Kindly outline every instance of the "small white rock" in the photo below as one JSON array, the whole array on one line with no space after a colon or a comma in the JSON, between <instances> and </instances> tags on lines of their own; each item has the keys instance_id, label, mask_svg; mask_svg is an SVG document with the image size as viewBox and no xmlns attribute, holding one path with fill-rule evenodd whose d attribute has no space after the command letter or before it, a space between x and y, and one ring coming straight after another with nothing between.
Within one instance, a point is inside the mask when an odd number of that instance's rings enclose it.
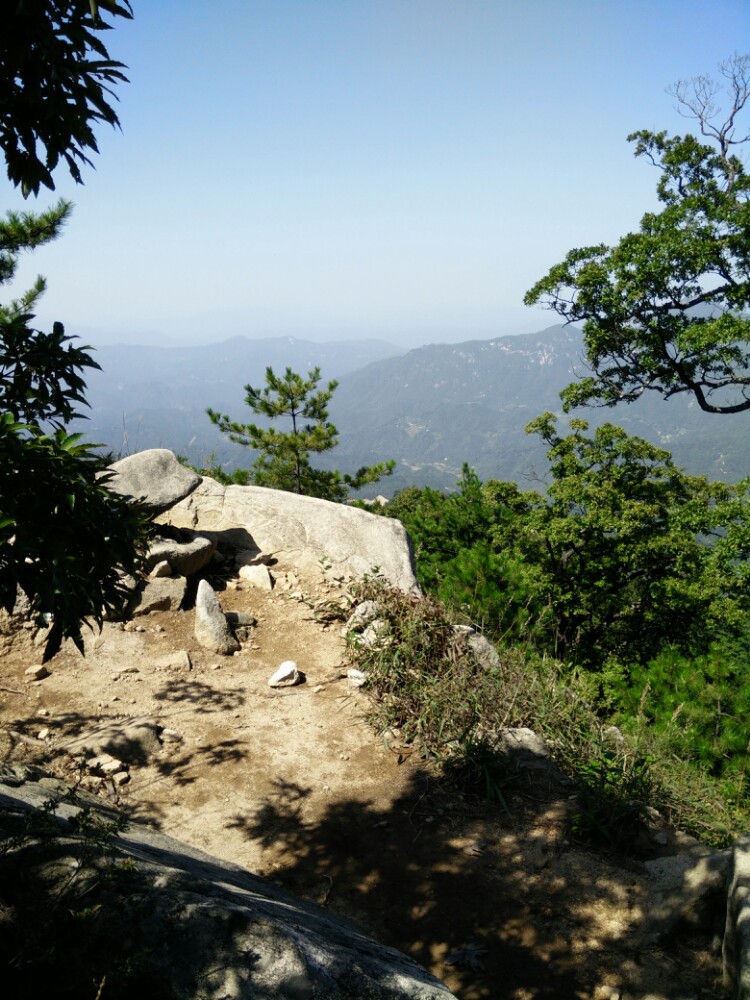
<instances>
[{"instance_id":1,"label":"small white rock","mask_svg":"<svg viewBox=\"0 0 750 1000\"><path fill-rule=\"evenodd\" d=\"M356 644L367 649L381 648L389 645L391 641L390 634L390 627L387 621L383 619L375 619L368 624L364 630L355 640Z\"/></svg>"},{"instance_id":2,"label":"small white rock","mask_svg":"<svg viewBox=\"0 0 750 1000\"><path fill-rule=\"evenodd\" d=\"M297 685L301 678L295 661L288 660L281 663L276 671L268 681L268 685L273 688Z\"/></svg>"},{"instance_id":3,"label":"small white rock","mask_svg":"<svg viewBox=\"0 0 750 1000\"><path fill-rule=\"evenodd\" d=\"M366 600L357 605L346 624L345 629L346 633L363 628L370 622L377 618L379 612L379 608L376 602L372 600Z\"/></svg>"},{"instance_id":4,"label":"small white rock","mask_svg":"<svg viewBox=\"0 0 750 1000\"><path fill-rule=\"evenodd\" d=\"M364 672L354 668L348 670L347 675L350 687L358 688L364 686L367 680L367 674Z\"/></svg>"}]
</instances>

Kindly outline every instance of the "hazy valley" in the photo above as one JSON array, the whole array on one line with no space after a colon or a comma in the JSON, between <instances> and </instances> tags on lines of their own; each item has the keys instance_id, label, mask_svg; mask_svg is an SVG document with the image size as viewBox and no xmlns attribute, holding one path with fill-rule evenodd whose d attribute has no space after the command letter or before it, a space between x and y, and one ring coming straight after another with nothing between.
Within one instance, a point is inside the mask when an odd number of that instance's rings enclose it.
<instances>
[{"instance_id":1,"label":"hazy valley","mask_svg":"<svg viewBox=\"0 0 750 1000\"><path fill-rule=\"evenodd\" d=\"M250 465L252 454L229 441L209 421L204 411L209 405L242 422L253 416L244 403L244 384L261 385L266 366L303 372L319 365L324 380L339 380L329 412L341 435L335 452L321 457L320 465L348 470L394 457L398 464L393 476L377 488L387 496L410 483L451 490L465 461L483 478L499 478L531 485L545 475L544 447L524 433L526 423L545 410L560 411L559 390L584 370L580 331L556 325L538 333L421 347L404 353L392 344L376 340L318 343L294 338L255 340L238 337L216 344L194 347L100 346L95 355L103 371L89 374L90 418L79 426L88 437L123 455L151 447L168 447L198 465L221 463L228 469ZM750 415L740 414L728 419L703 413L688 397L675 397L667 403L655 395L609 410L584 409L577 414L594 424L610 421L669 450L686 470L731 482L750 474L750 460L746 445Z\"/></svg>"}]
</instances>

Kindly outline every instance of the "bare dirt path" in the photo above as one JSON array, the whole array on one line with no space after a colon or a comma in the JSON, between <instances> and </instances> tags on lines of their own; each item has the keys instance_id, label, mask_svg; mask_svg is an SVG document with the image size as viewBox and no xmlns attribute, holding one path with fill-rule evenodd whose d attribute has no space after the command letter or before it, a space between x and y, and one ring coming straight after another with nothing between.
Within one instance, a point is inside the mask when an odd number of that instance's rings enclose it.
<instances>
[{"instance_id":1,"label":"bare dirt path","mask_svg":"<svg viewBox=\"0 0 750 1000\"><path fill-rule=\"evenodd\" d=\"M233 657L219 657L200 648L192 636L193 612L154 613L123 626L109 625L90 643L85 659L67 647L50 663L50 677L28 684L23 671L41 657L28 642L5 647L0 664L0 751L33 759L70 778L73 770L68 744L106 724L146 717L180 737L132 763L127 784L86 777L82 781L117 803L130 816L252 870L363 925L378 938L411 954L463 998L673 1000L724 997L715 942L683 938L660 950L641 946L647 886L641 869L571 845L568 834L567 794L559 787L519 789L506 810L464 797L412 756L401 760L366 723L367 695L348 686L344 646L337 627L323 628L291 590L320 591L323 580L298 580L277 566L275 591L228 589L219 595L225 610L249 611L259 620L251 640ZM297 687L271 690L266 682L281 661L294 658L306 679Z\"/></svg>"}]
</instances>

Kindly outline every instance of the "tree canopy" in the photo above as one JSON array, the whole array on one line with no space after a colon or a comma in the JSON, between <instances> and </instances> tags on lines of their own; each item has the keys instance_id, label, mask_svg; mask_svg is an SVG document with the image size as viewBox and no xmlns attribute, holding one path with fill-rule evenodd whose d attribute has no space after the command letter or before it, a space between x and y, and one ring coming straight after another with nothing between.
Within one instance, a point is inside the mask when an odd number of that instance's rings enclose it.
<instances>
[{"instance_id":1,"label":"tree canopy","mask_svg":"<svg viewBox=\"0 0 750 1000\"><path fill-rule=\"evenodd\" d=\"M723 116L714 100L721 87L708 76L676 84L672 91L685 115L697 119L704 142L692 135L668 136L666 132L639 131L629 136L637 157L642 157L659 170L657 193L663 209L644 214L638 231L624 236L614 248L603 244L570 250L525 296L526 305L544 304L567 321L583 323L587 362L593 374L569 386L562 394L566 410L579 405L610 405L639 398L645 391L656 391L664 397L690 392L705 412L729 414L750 409L750 207L750 178L733 148L750 138L738 131L738 118L750 98L750 56L735 56L720 67L729 94L730 108Z\"/></svg>"},{"instance_id":2,"label":"tree canopy","mask_svg":"<svg viewBox=\"0 0 750 1000\"><path fill-rule=\"evenodd\" d=\"M469 468L465 468L456 494L446 495L428 489L397 494L387 513L400 517L414 539L420 583L455 607L465 610L493 635L526 640L560 659L597 670L612 656L626 663L645 663L669 643L687 652L704 652L717 637L742 632L749 608L747 590L750 543L750 499L747 482L734 486L689 475L674 465L669 453L608 423L589 434L587 422L575 419L567 436L558 434L554 415L547 413L533 421L526 430L539 435L548 447L550 481L546 494L520 491L515 484L489 480L483 485Z\"/></svg>"},{"instance_id":3,"label":"tree canopy","mask_svg":"<svg viewBox=\"0 0 750 1000\"><path fill-rule=\"evenodd\" d=\"M122 574L138 571L145 544L146 518L143 512L106 488L105 461L77 434L68 434L66 426L86 406L84 371L99 368L85 347L77 346L59 321L47 333L34 328L34 309L47 284L41 276L24 295L0 307L0 606L12 612L20 589L38 623L49 626L44 654L45 660L55 653L66 636L82 648L81 623L120 611L128 596ZM118 121L108 102L110 83L124 79L117 63L111 62L96 32L105 28L97 7L119 16L130 16L129 4L74 2L19 3L5 9L0 37L0 146L6 158L9 178L25 195L53 185L52 172L61 162L80 183L79 164L89 162L85 151L97 149L92 127L101 120L113 125ZM0 286L14 278L21 255L58 237L70 215L71 205L63 201L45 212L8 214L0 223Z\"/></svg>"},{"instance_id":4,"label":"tree canopy","mask_svg":"<svg viewBox=\"0 0 750 1000\"><path fill-rule=\"evenodd\" d=\"M132 18L130 0L48 0L31 2L9 0L4 5L0 35L0 146L5 156L8 176L13 185L21 187L24 195L38 194L41 185L54 190L53 172L62 160L73 178L81 184L80 165L91 165L89 151L98 152L94 127L100 122L114 126L120 125L111 101L117 98L113 86L126 80L122 64L111 59L99 33L111 26L102 17L103 12L113 17Z\"/></svg>"},{"instance_id":5,"label":"tree canopy","mask_svg":"<svg viewBox=\"0 0 750 1000\"><path fill-rule=\"evenodd\" d=\"M390 474L395 465L393 461L361 468L353 475L313 468L309 454L331 451L338 443L338 431L328 418L328 405L338 383L331 380L325 389L317 388L321 377L319 368L312 369L305 378L287 367L283 376L277 376L269 366L266 370L266 383L263 388L245 387L247 404L255 414L272 421L285 416L291 421L291 430L280 431L273 427L237 423L227 416L208 408L207 413L213 423L234 442L255 449L259 454L253 466L253 482L258 485L336 501L344 501L351 492Z\"/></svg>"}]
</instances>

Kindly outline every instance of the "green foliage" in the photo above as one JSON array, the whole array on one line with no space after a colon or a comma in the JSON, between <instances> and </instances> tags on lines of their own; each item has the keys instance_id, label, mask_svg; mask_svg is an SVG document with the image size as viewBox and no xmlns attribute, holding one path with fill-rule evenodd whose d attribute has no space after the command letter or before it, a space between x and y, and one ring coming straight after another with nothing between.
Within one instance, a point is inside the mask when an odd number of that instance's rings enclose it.
<instances>
[{"instance_id":1,"label":"green foliage","mask_svg":"<svg viewBox=\"0 0 750 1000\"><path fill-rule=\"evenodd\" d=\"M506 750L499 736L505 728L530 727L548 740L558 764L575 782L579 793L571 822L577 837L616 849L632 848L655 788L648 766L624 741L621 747L611 747L599 720L555 662L535 655L528 647L498 647L496 657L479 660L469 646L467 630L455 627L450 612L435 598L417 598L391 591L375 578L362 583L358 596L377 602L379 618L388 623L379 643L362 647L355 634L349 636L350 657L366 672L374 704L372 722L387 735L397 733L403 754L412 746L435 762L443 774L465 788L512 810L511 793L521 779L516 760Z\"/></svg>"},{"instance_id":2,"label":"green foliage","mask_svg":"<svg viewBox=\"0 0 750 1000\"><path fill-rule=\"evenodd\" d=\"M455 494L445 496L429 489L395 497L389 513L400 517L414 541L420 584L496 638L531 641L542 651L569 662L600 670L609 656L627 663L645 663L669 642L686 652L704 652L719 634L741 632L748 610L748 484L730 486L687 475L674 465L668 453L607 423L588 436L585 421L573 421L570 435L558 436L553 415L547 414L530 423L528 431L539 435L548 447L551 481L546 495L520 491L514 484L491 481L484 484L466 467Z\"/></svg>"},{"instance_id":3,"label":"green foliage","mask_svg":"<svg viewBox=\"0 0 750 1000\"><path fill-rule=\"evenodd\" d=\"M562 394L566 409L587 404L614 405L621 400L633 401L650 389L668 398L678 393L691 392L703 410L715 413L736 413L750 408L750 323L745 312L750 304L750 178L730 147L747 139L735 140L735 119L750 97L750 56L736 56L721 67L733 104L724 122L716 122L712 98L718 89L709 78L699 78L692 85L678 84L675 91L679 101L700 124L702 135L714 141L710 146L691 135L670 137L664 132L639 131L629 136L638 157L644 157L661 172L656 190L663 210L644 215L638 232L625 235L614 248L602 245L574 249L525 295L526 305L544 304L569 322L583 323L587 358L593 374L568 387Z\"/></svg>"},{"instance_id":4,"label":"green foliage","mask_svg":"<svg viewBox=\"0 0 750 1000\"><path fill-rule=\"evenodd\" d=\"M644 829L648 808L654 797L650 759L632 754L626 744L612 746L611 741L597 740L592 743L578 770L579 789L571 826L574 835L584 841L622 850L632 849L636 844L639 833Z\"/></svg>"},{"instance_id":5,"label":"green foliage","mask_svg":"<svg viewBox=\"0 0 750 1000\"><path fill-rule=\"evenodd\" d=\"M452 768L480 772L486 752L492 757L492 734L502 725L529 725L552 740L558 762L579 784L571 827L577 837L622 850L635 846L648 806L711 844L726 844L749 822L746 708L750 694L748 611L750 535L747 482L731 486L684 474L665 451L608 424L589 434L586 421L572 421L568 435L558 435L554 416L546 413L528 425L547 445L551 481L545 494L520 492L513 483L481 482L466 468L454 495L412 489L396 495L388 513L400 517L414 538L419 578L431 593L440 596L462 620L480 624L500 642L501 667L478 678L465 668L459 685L451 658L428 647L424 656L410 636L403 657L387 647L361 654L372 674L382 723L403 724L411 737L425 739L425 733L456 733L461 719L475 720L463 743L455 739ZM606 733L605 723L615 722L625 739L613 741ZM534 650L556 659L535 659ZM405 628L392 632L402 642Z\"/></svg>"},{"instance_id":6,"label":"green foliage","mask_svg":"<svg viewBox=\"0 0 750 1000\"><path fill-rule=\"evenodd\" d=\"M46 286L39 277L31 290L0 308L0 605L10 612L14 606L19 588L26 595L38 624L50 624L44 656L50 658L68 636L82 649L81 623L119 613L127 597L121 574L137 572L147 536L145 514L106 489L105 461L64 428L85 404L84 369L99 368L85 348L77 347L58 322L48 334L33 328L34 309ZM5 14L0 42L0 145L6 157L9 178L27 194L43 185L53 188L51 172L62 158L76 181L87 149L97 149L90 124L100 121L118 124L107 102L108 84L123 78L94 33L104 26L98 17L96 4L53 2L44 4L17 3ZM70 215L70 205L62 201L43 213L10 213L0 224L0 285L14 278L21 253L56 239ZM129 6L103 1L100 7L117 16L129 16ZM44 163L36 154L39 148L45 151Z\"/></svg>"},{"instance_id":7,"label":"green foliage","mask_svg":"<svg viewBox=\"0 0 750 1000\"><path fill-rule=\"evenodd\" d=\"M9 413L0 414L0 605L10 612L15 605L18 588L26 595L38 624L50 624L43 657L48 660L59 648L63 638L70 637L82 651L81 623L91 619L101 626L104 616L119 617L130 595L121 576L140 572L147 531L147 518L134 505L107 490L103 462L77 435L68 435L62 428L46 434L37 424L16 424Z\"/></svg>"},{"instance_id":8,"label":"green foliage","mask_svg":"<svg viewBox=\"0 0 750 1000\"><path fill-rule=\"evenodd\" d=\"M714 776L739 785L747 794L748 762L747 704L750 697L750 675L747 644L725 641L715 642L707 653L688 659L675 649L667 647L647 664L633 667L628 688L619 690L617 703L624 725L635 731L646 729L658 732L664 746L681 759L693 761Z\"/></svg>"},{"instance_id":9,"label":"green foliage","mask_svg":"<svg viewBox=\"0 0 750 1000\"><path fill-rule=\"evenodd\" d=\"M380 620L386 623L375 645L361 646L356 633L349 636L350 657L366 672L374 706L370 720L383 732L387 747L395 736L407 755L415 747L438 765L445 776L467 791L498 802L507 808L504 790L515 781L514 770L492 736L501 720L506 721L512 712L509 686L505 682L511 672L501 665L480 664L468 647L466 629L457 629L445 607L437 599L415 597L389 589L376 577L363 581L356 598L377 601Z\"/></svg>"},{"instance_id":10,"label":"green foliage","mask_svg":"<svg viewBox=\"0 0 750 1000\"><path fill-rule=\"evenodd\" d=\"M572 421L572 433L563 438L556 435L554 418L548 413L528 426L548 444L552 479L546 504L536 506L527 517L520 543L524 556L541 570L543 591L555 621L554 650L559 657L593 666L614 654L628 662L644 662L668 642L686 651L706 649L720 630L737 628L747 614L744 561L748 520L747 483L731 486L691 476L674 466L668 453L607 423L588 436L585 421ZM723 541L711 544L711 537L724 531Z\"/></svg>"},{"instance_id":11,"label":"green foliage","mask_svg":"<svg viewBox=\"0 0 750 1000\"><path fill-rule=\"evenodd\" d=\"M750 818L745 772L746 742L727 735L700 761L691 750L693 732L679 733L685 704L672 720L656 721L658 694L637 687L655 666L646 664L625 693L630 670L611 660L604 670L619 732L613 729L596 701L600 678L536 653L528 643L497 645L497 659L477 664L467 646L467 632L455 629L451 612L434 597L418 598L389 590L376 576L360 583L353 600L374 599L380 620L385 621L379 644L362 645L355 634L349 635L349 656L366 673L373 702L372 721L393 751L405 755L415 750L432 759L442 772L462 787L513 808L512 793L522 778L497 737L505 727L530 727L546 739L557 764L576 785L570 813L571 833L577 838L608 849L638 852L642 831L655 807L666 820L712 844L721 847L746 830ZM706 693L705 733L727 714L736 712L738 724L749 692L738 682L736 694L720 706L711 704L716 691ZM673 654L670 666L678 698L707 684L700 673L690 677L695 661L678 661ZM737 649L735 661L722 680L736 684L742 655ZM720 672L725 651L716 650L713 670Z\"/></svg>"},{"instance_id":12,"label":"green foliage","mask_svg":"<svg viewBox=\"0 0 750 1000\"><path fill-rule=\"evenodd\" d=\"M291 431L279 431L272 427L237 423L227 416L209 409L207 413L212 422L234 442L254 449L260 453L253 466L253 482L258 485L336 501L345 501L351 492L390 474L395 466L393 461L359 469L355 475L312 468L310 454L330 451L338 444L338 430L328 419L328 405L337 385L337 381L330 381L325 389L319 389L320 369L315 367L305 378L287 368L283 376L277 376L269 366L266 370L266 384L263 389L245 386L247 404L255 414L271 421L286 416L291 422Z\"/></svg>"},{"instance_id":13,"label":"green foliage","mask_svg":"<svg viewBox=\"0 0 750 1000\"><path fill-rule=\"evenodd\" d=\"M137 572L145 543L146 516L135 507L106 489L105 464L78 436L66 434L65 427L85 403L83 370L98 367L86 350L74 345L59 322L49 334L32 328L34 307L45 286L41 280L27 294L0 309L0 603L8 612L14 607L18 588L26 594L39 624L51 623L45 648L45 660L55 654L63 638L69 637L82 649L81 623L91 619L101 625L104 616L120 613L128 596L121 574ZM69 213L69 205L63 203L40 216L14 215L0 225L0 271L7 279L14 274L20 251L45 243L58 234Z\"/></svg>"},{"instance_id":14,"label":"green foliage","mask_svg":"<svg viewBox=\"0 0 750 1000\"><path fill-rule=\"evenodd\" d=\"M3 408L18 422L42 424L46 423L57 429L63 428L77 413L76 408L85 405L85 383L80 373L85 368L99 369L98 365L83 348L76 347L60 323L54 323L52 333L44 333L31 327L34 317L33 311L46 286L43 278L38 278L34 286L20 298L0 307L0 329L2 336L2 352L0 356L0 396ZM40 214L10 213L5 221L0 221L0 283L10 281L15 276L21 252L49 242L57 237L70 216L71 205L61 200L56 207Z\"/></svg>"},{"instance_id":15,"label":"green foliage","mask_svg":"<svg viewBox=\"0 0 750 1000\"><path fill-rule=\"evenodd\" d=\"M80 164L91 165L87 151L98 151L92 126L101 121L115 127L120 123L109 99L114 96L112 85L125 80L122 63L112 61L98 33L110 26L102 20L102 11L114 17L131 18L132 10L129 0L46 0L42 3L10 1L4 5L2 31L0 35L0 146L6 158L8 178L16 186L21 186L24 196L38 193L41 185L54 190L52 173L62 159L76 182L81 182Z\"/></svg>"},{"instance_id":16,"label":"green foliage","mask_svg":"<svg viewBox=\"0 0 750 1000\"><path fill-rule=\"evenodd\" d=\"M465 465L456 492L448 495L429 489L419 490L413 487L397 494L385 510L386 515L399 518L407 529L414 544L418 578L421 585L462 616L495 637L512 636L517 639L540 627L545 611L535 579L536 570L521 558L511 541L520 517L541 500L537 494L520 492L514 484L491 481L483 485L472 469Z\"/></svg>"}]
</instances>

